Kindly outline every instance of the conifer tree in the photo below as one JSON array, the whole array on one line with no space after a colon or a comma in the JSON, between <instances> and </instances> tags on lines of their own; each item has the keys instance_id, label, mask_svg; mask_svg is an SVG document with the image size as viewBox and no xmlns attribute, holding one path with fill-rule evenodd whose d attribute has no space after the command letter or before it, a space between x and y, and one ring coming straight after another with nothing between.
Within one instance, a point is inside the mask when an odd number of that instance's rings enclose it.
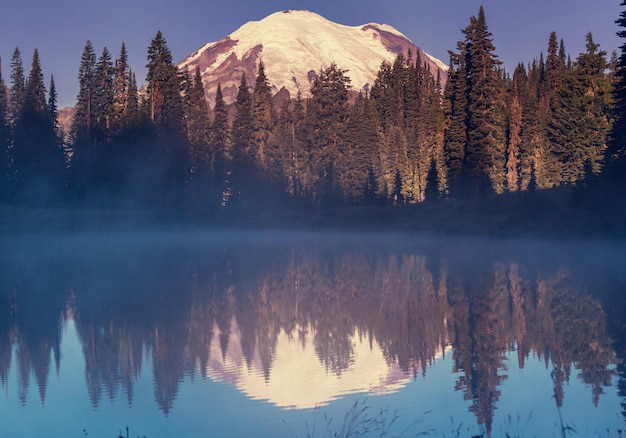
<instances>
[{"instance_id":1,"label":"conifer tree","mask_svg":"<svg viewBox=\"0 0 626 438\"><path fill-rule=\"evenodd\" d=\"M24 103L25 95L26 80L20 50L16 47L12 55L11 62L11 102L10 106L11 122L13 125L21 110Z\"/></svg>"},{"instance_id":2,"label":"conifer tree","mask_svg":"<svg viewBox=\"0 0 626 438\"><path fill-rule=\"evenodd\" d=\"M79 91L77 98L72 125L72 134L75 148L74 155L84 161L81 165L94 161L93 152L90 147L93 141L93 129L95 122L95 113L94 102L96 94L96 58L91 41L87 41L82 53L78 76L79 82Z\"/></svg>"},{"instance_id":3,"label":"conifer tree","mask_svg":"<svg viewBox=\"0 0 626 438\"><path fill-rule=\"evenodd\" d=\"M112 60L110 53L105 46L95 68L95 90L93 102L94 121L93 132L96 141L102 145L101 150L108 152L108 148L105 144L111 142L111 134L110 130L113 113L114 93L114 70ZM99 156L97 159L103 158Z\"/></svg>"},{"instance_id":4,"label":"conifer tree","mask_svg":"<svg viewBox=\"0 0 626 438\"><path fill-rule=\"evenodd\" d=\"M580 53L574 68L568 71L565 80L567 85L560 89L558 103L553 108L548 127L548 133L552 151L559 167L551 171L553 180L564 183L573 184L585 177L586 169L597 175L601 170L609 127L608 121L610 106L610 85L606 72L606 52L598 50L599 46L593 41L592 35L587 33L586 53Z\"/></svg>"},{"instance_id":5,"label":"conifer tree","mask_svg":"<svg viewBox=\"0 0 626 438\"><path fill-rule=\"evenodd\" d=\"M24 102L17 120L15 127L13 150L13 159L17 194L25 203L41 204L51 202L62 191L62 179L64 168L64 154L59 144L48 105L46 92L39 58L38 49L34 50L31 70L25 87Z\"/></svg>"},{"instance_id":6,"label":"conifer tree","mask_svg":"<svg viewBox=\"0 0 626 438\"><path fill-rule=\"evenodd\" d=\"M440 191L444 191L446 183L445 166L442 158L443 152L443 138L444 120L441 91L426 63L422 64L419 54L415 64L408 67L408 80L406 88L406 95L409 99L405 109L406 127L408 142L408 151L409 165L406 192L410 202L420 202L424 200L427 183L428 173L431 166L431 161L435 160L435 165L438 170L437 175L439 181L437 185Z\"/></svg>"},{"instance_id":7,"label":"conifer tree","mask_svg":"<svg viewBox=\"0 0 626 438\"><path fill-rule=\"evenodd\" d=\"M50 83L48 95L48 107L50 114L51 121L56 132L59 134L59 129L60 129L58 117L58 107L57 102L58 96L53 74L50 78Z\"/></svg>"},{"instance_id":8,"label":"conifer tree","mask_svg":"<svg viewBox=\"0 0 626 438\"><path fill-rule=\"evenodd\" d=\"M504 82L499 68L500 62L495 54L495 49L492 42L492 36L487 27L484 10L481 5L478 17L471 17L469 26L463 31L466 37L466 56L468 91L468 100L467 145L465 163L470 182L474 189L481 191L489 187L497 193L503 192L505 160L505 141Z\"/></svg>"},{"instance_id":9,"label":"conifer tree","mask_svg":"<svg viewBox=\"0 0 626 438\"><path fill-rule=\"evenodd\" d=\"M230 176L231 169L229 165L231 163L230 146L230 134L228 120L228 111L224 101L220 82L218 83L213 114L214 115L210 133L211 156L214 158L211 164L213 177L211 186L218 198L218 204L224 206L228 204L232 191L232 184Z\"/></svg>"},{"instance_id":10,"label":"conifer tree","mask_svg":"<svg viewBox=\"0 0 626 438\"><path fill-rule=\"evenodd\" d=\"M0 202L8 200L8 196L10 169L9 153L11 142L11 136L9 118L9 102L7 90L2 73L1 60L0 61Z\"/></svg>"},{"instance_id":11,"label":"conifer tree","mask_svg":"<svg viewBox=\"0 0 626 438\"><path fill-rule=\"evenodd\" d=\"M396 113L397 105L395 105L396 99L395 93L392 87L392 67L390 63L383 61L380 67L375 81L370 93L370 98L375 101L381 125L385 131L398 119Z\"/></svg>"},{"instance_id":12,"label":"conifer tree","mask_svg":"<svg viewBox=\"0 0 626 438\"><path fill-rule=\"evenodd\" d=\"M79 90L76 100L71 128L72 146L73 152L72 156L71 171L72 190L77 195L82 195L90 189L93 169L96 164L95 125L96 78L96 57L92 43L88 40L85 45L82 54L78 72Z\"/></svg>"},{"instance_id":13,"label":"conifer tree","mask_svg":"<svg viewBox=\"0 0 626 438\"><path fill-rule=\"evenodd\" d=\"M610 175L613 179L617 179L622 182L626 180L626 82L626 8L620 14L616 22L619 27L617 34L622 40L619 56L618 56L614 75L613 98L614 100L612 129L610 135L610 144L606 154L608 163L610 163ZM620 5L626 7L626 0L623 0Z\"/></svg>"},{"instance_id":14,"label":"conifer tree","mask_svg":"<svg viewBox=\"0 0 626 438\"><path fill-rule=\"evenodd\" d=\"M438 172L436 163L433 158L427 176L425 191L424 196L426 201L432 201L437 200L440 196L440 192L438 188L438 178L437 174Z\"/></svg>"},{"instance_id":15,"label":"conifer tree","mask_svg":"<svg viewBox=\"0 0 626 438\"><path fill-rule=\"evenodd\" d=\"M248 87L246 77L244 72L241 79L235 104L236 113L234 117L231 130L232 148L232 170L231 174L232 194L234 200L240 200L248 195L247 191L253 186L254 174L254 158L253 115L252 96Z\"/></svg>"},{"instance_id":16,"label":"conifer tree","mask_svg":"<svg viewBox=\"0 0 626 438\"><path fill-rule=\"evenodd\" d=\"M273 104L270 84L265 72L264 64L260 60L252 97L253 101L253 112L252 116L253 130L253 143L254 151L251 153L255 161L263 172L277 179L282 172L280 168L280 152L276 143L272 138L272 134L276 117L275 110Z\"/></svg>"},{"instance_id":17,"label":"conifer tree","mask_svg":"<svg viewBox=\"0 0 626 438\"><path fill-rule=\"evenodd\" d=\"M223 97L221 86L218 82L215 101L215 105L213 110L214 116L211 128L211 138L213 165L215 166L224 167L224 162L229 156L229 139L228 112Z\"/></svg>"},{"instance_id":18,"label":"conifer tree","mask_svg":"<svg viewBox=\"0 0 626 438\"><path fill-rule=\"evenodd\" d=\"M564 47L563 40L561 40L560 50L557 41L556 31L550 32L548 47L548 53L546 62L545 81L545 95L548 105L553 106L560 90L564 79L565 70Z\"/></svg>"},{"instance_id":19,"label":"conifer tree","mask_svg":"<svg viewBox=\"0 0 626 438\"><path fill-rule=\"evenodd\" d=\"M518 65L513 75L511 94L509 123L508 132L506 169L506 189L513 192L519 190L520 174L520 151L522 124L523 115L521 91L523 76L525 74L524 67Z\"/></svg>"},{"instance_id":20,"label":"conifer tree","mask_svg":"<svg viewBox=\"0 0 626 438\"><path fill-rule=\"evenodd\" d=\"M311 97L307 110L307 122L310 135L308 139L311 156L311 178L310 184L314 201L319 204L327 204L335 201L337 183L334 168L347 117L348 90L350 86L350 79L345 75L346 71L339 68L336 64L332 63L328 68L320 70L311 88Z\"/></svg>"},{"instance_id":21,"label":"conifer tree","mask_svg":"<svg viewBox=\"0 0 626 438\"><path fill-rule=\"evenodd\" d=\"M235 103L236 113L234 117L231 131L232 145L232 157L236 166L251 165L253 162L253 153L252 97L247 84L245 73L243 73L241 78Z\"/></svg>"},{"instance_id":22,"label":"conifer tree","mask_svg":"<svg viewBox=\"0 0 626 438\"><path fill-rule=\"evenodd\" d=\"M174 141L183 139L184 129L184 121L183 104L181 94L181 79L173 62L172 54L162 34L159 30L148 48L148 63L146 67L148 71L146 79L148 83L147 88L152 120L155 125L160 136L169 138Z\"/></svg>"},{"instance_id":23,"label":"conifer tree","mask_svg":"<svg viewBox=\"0 0 626 438\"><path fill-rule=\"evenodd\" d=\"M110 132L113 137L120 137L123 131L125 123L125 114L130 103L130 90L131 74L128 62L128 57L124 41L120 50L120 56L115 60L113 86L113 100L109 125L110 125Z\"/></svg>"},{"instance_id":24,"label":"conifer tree","mask_svg":"<svg viewBox=\"0 0 626 438\"><path fill-rule=\"evenodd\" d=\"M147 81L147 92L151 118L157 134L157 142L152 159L160 166L165 167L161 173L163 177L162 183L170 189L180 186L186 179L189 169L189 160L186 140L183 99L181 95L182 85L181 77L173 61L172 55L163 34L159 30L148 48ZM173 195L169 195L171 201Z\"/></svg>"},{"instance_id":25,"label":"conifer tree","mask_svg":"<svg viewBox=\"0 0 626 438\"><path fill-rule=\"evenodd\" d=\"M339 144L338 148L335 169L342 198L349 203L362 203L368 189L366 185L369 170L373 168L378 149L378 139L377 121L371 118L367 97L360 93L350 109L346 122L345 137Z\"/></svg>"},{"instance_id":26,"label":"conifer tree","mask_svg":"<svg viewBox=\"0 0 626 438\"><path fill-rule=\"evenodd\" d=\"M187 114L186 118L187 124L187 132L190 151L190 156L192 168L192 172L199 172L204 173L208 172L214 159L212 152L209 146L210 136L210 128L209 113L205 95L204 87L199 69L200 68L196 67L192 84L187 90L186 99Z\"/></svg>"},{"instance_id":27,"label":"conifer tree","mask_svg":"<svg viewBox=\"0 0 626 438\"><path fill-rule=\"evenodd\" d=\"M467 87L467 70L465 58L466 47L464 42L458 42L457 47L458 52L450 52L450 64L444 98L446 123L444 138L444 154L452 192L455 193L459 188L465 157L467 142L468 102Z\"/></svg>"},{"instance_id":28,"label":"conifer tree","mask_svg":"<svg viewBox=\"0 0 626 438\"><path fill-rule=\"evenodd\" d=\"M292 108L290 100L285 100L278 119L278 124L276 132L276 143L280 145L281 159L281 165L283 173L282 179L285 185L285 190L295 203L300 202L305 196L306 189L304 183L308 177L308 161L309 156L306 150L306 131L304 127L305 113L303 100L300 92L298 92Z\"/></svg>"},{"instance_id":29,"label":"conifer tree","mask_svg":"<svg viewBox=\"0 0 626 438\"><path fill-rule=\"evenodd\" d=\"M125 121L124 126L125 130L132 132L134 129L128 129L129 124L132 128L138 120L139 116L139 100L136 76L134 72L129 69L129 82L128 87L127 100L126 105L123 112Z\"/></svg>"}]
</instances>

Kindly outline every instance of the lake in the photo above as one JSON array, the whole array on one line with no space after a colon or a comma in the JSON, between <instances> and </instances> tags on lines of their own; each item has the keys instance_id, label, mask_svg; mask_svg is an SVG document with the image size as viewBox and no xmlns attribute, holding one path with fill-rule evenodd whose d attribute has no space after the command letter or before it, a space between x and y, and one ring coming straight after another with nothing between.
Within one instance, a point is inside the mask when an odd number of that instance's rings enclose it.
<instances>
[{"instance_id":1,"label":"lake","mask_svg":"<svg viewBox=\"0 0 626 438\"><path fill-rule=\"evenodd\" d=\"M0 437L52 436L114 438L127 435L148 437L203 436L322 437L369 431L365 436L505 436L615 436L626 427L626 248L625 242L522 240L424 236L417 234L213 230L190 232L172 230L165 232L109 232L48 235L40 233L0 236Z\"/></svg>"}]
</instances>

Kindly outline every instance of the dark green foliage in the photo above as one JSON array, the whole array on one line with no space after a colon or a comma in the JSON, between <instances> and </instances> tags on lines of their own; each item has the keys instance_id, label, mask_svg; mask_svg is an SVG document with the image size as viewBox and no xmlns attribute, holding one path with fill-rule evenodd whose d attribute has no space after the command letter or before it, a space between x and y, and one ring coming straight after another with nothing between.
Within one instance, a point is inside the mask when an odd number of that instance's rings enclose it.
<instances>
[{"instance_id":1,"label":"dark green foliage","mask_svg":"<svg viewBox=\"0 0 626 438\"><path fill-rule=\"evenodd\" d=\"M106 149L106 143L111 141L110 129L114 99L114 70L112 60L110 53L105 46L95 68L95 90L93 102L94 121L93 130L94 140L105 148L105 156L108 155Z\"/></svg>"},{"instance_id":2,"label":"dark green foliage","mask_svg":"<svg viewBox=\"0 0 626 438\"><path fill-rule=\"evenodd\" d=\"M451 56L446 88L442 91L440 74L433 75L419 53L400 53L392 63L383 62L370 92L350 93L349 73L334 64L319 70L310 91L310 99L291 99L285 89L275 96L261 61L253 88L242 75L236 102L228 109L218 84L214 110L208 108L200 71L179 73L162 33L158 32L148 48L147 85L141 93L129 64L125 44L115 62L105 47L97 60L91 41L84 48L78 73L79 89L71 130L70 186L75 197L107 194L113 199L130 186L133 200L168 208L177 199L213 206L236 204L252 207L252 202L286 194L293 203L331 206L343 204L412 203L445 198L553 188L573 184L586 187L603 170L605 153L613 159L623 154L626 137L623 120L626 84L624 54L610 62L588 33L586 50L572 63L554 32L549 35L546 59L542 54L528 65L519 64L510 77L501 69L482 6L477 16L472 18ZM28 174L45 174L43 170L28 170L27 161L38 155L25 145L54 143L64 159L56 105L56 91L52 79L47 102L41 77L25 79L18 48L11 61L11 100L7 103L7 90L0 81L0 150L4 164L3 182L11 181L14 189L2 191L16 193ZM44 126L38 115L46 113L47 125L35 134L25 127ZM626 28L624 12L616 23ZM609 132L613 139L607 150ZM610 171L619 175L618 166Z\"/></svg>"},{"instance_id":3,"label":"dark green foliage","mask_svg":"<svg viewBox=\"0 0 626 438\"><path fill-rule=\"evenodd\" d=\"M465 58L465 43L459 42L457 46L458 53L450 52L450 65L445 93L446 123L444 151L452 192L456 189L461 177L467 144L468 103L467 88L467 72Z\"/></svg>"},{"instance_id":4,"label":"dark green foliage","mask_svg":"<svg viewBox=\"0 0 626 438\"><path fill-rule=\"evenodd\" d=\"M309 161L310 170L309 179L304 184L310 188L314 202L328 205L335 202L339 195L337 191L342 172L336 173L335 168L344 134L345 125L348 114L348 90L350 86L350 79L345 75L346 71L342 70L335 63L327 68L320 71L311 88L311 99L308 104L307 109L308 148L310 152Z\"/></svg>"},{"instance_id":5,"label":"dark green foliage","mask_svg":"<svg viewBox=\"0 0 626 438\"><path fill-rule=\"evenodd\" d=\"M253 137L252 97L247 84L245 72L241 79L235 104L236 113L233 122L231 131L232 145L232 157L236 165L243 165L247 163L252 163L254 158Z\"/></svg>"},{"instance_id":6,"label":"dark green foliage","mask_svg":"<svg viewBox=\"0 0 626 438\"><path fill-rule=\"evenodd\" d=\"M188 140L189 144L192 173L207 172L211 167L215 159L212 155L209 145L210 137L210 124L208 106L205 97L204 87L202 81L199 69L196 68L193 81L187 86L186 99L187 114L186 116Z\"/></svg>"},{"instance_id":7,"label":"dark green foliage","mask_svg":"<svg viewBox=\"0 0 626 438\"><path fill-rule=\"evenodd\" d=\"M182 81L177 68L173 63L171 52L162 34L159 30L148 48L147 81L148 104L150 108L150 116L156 132L157 140L155 147L148 159L156 169L161 168L161 172L162 180L155 183L163 186L162 190L170 192L180 186L186 179L189 169L189 160L187 151L183 99L181 95ZM168 197L172 200L174 196L173 191Z\"/></svg>"},{"instance_id":8,"label":"dark green foliage","mask_svg":"<svg viewBox=\"0 0 626 438\"><path fill-rule=\"evenodd\" d=\"M8 90L1 72L1 65L0 67L0 202L7 200L9 187L10 175L10 165L9 154L11 143L11 135L9 119L9 107Z\"/></svg>"},{"instance_id":9,"label":"dark green foliage","mask_svg":"<svg viewBox=\"0 0 626 438\"><path fill-rule=\"evenodd\" d=\"M497 193L503 192L504 174L505 139L504 84L492 40L492 36L487 28L483 6L481 6L478 17L471 17L469 26L464 29L466 54L465 59L467 71L468 99L467 144L465 158L465 166L471 191L484 192L490 187Z\"/></svg>"},{"instance_id":10,"label":"dark green foliage","mask_svg":"<svg viewBox=\"0 0 626 438\"><path fill-rule=\"evenodd\" d=\"M35 49L30 73L25 88L23 104L14 125L14 141L12 151L13 165L12 169L13 183L13 193L24 202L34 205L45 205L56 200L62 193L65 162L64 153L60 146L51 112L48 106L45 86L37 49Z\"/></svg>"},{"instance_id":11,"label":"dark green foliage","mask_svg":"<svg viewBox=\"0 0 626 438\"><path fill-rule=\"evenodd\" d=\"M381 141L381 130L379 126L374 102L360 93L349 112L346 122L346 139L340 143L335 167L339 181L338 182L342 192L342 198L349 203L371 203L376 201L378 184L381 175L376 175L374 169L379 170L380 153L379 148Z\"/></svg>"},{"instance_id":12,"label":"dark green foliage","mask_svg":"<svg viewBox=\"0 0 626 438\"><path fill-rule=\"evenodd\" d=\"M96 76L96 57L91 41L87 41L83 50L78 74L79 84L79 90L74 111L71 133L73 142L72 169L72 188L75 194L84 194L91 184L91 175L97 159L94 135L95 116Z\"/></svg>"},{"instance_id":13,"label":"dark green foliage","mask_svg":"<svg viewBox=\"0 0 626 438\"><path fill-rule=\"evenodd\" d=\"M211 143L212 151L211 156L214 157L214 164L223 167L223 163L228 156L229 148L229 136L228 115L220 84L218 84L216 95L214 111L214 117L211 129Z\"/></svg>"},{"instance_id":14,"label":"dark green foliage","mask_svg":"<svg viewBox=\"0 0 626 438\"><path fill-rule=\"evenodd\" d=\"M275 141L279 149L283 183L285 192L289 195L294 202L300 202L305 196L305 192L306 188L304 184L308 169L308 154L306 148L306 138L304 126L305 113L303 101L299 92L291 109L291 102L285 101L280 111L277 123Z\"/></svg>"},{"instance_id":15,"label":"dark green foliage","mask_svg":"<svg viewBox=\"0 0 626 438\"><path fill-rule=\"evenodd\" d=\"M614 76L614 87L613 92L614 102L613 117L614 121L612 126L610 147L607 151L607 155L612 162L617 160L618 168L623 170L625 167L624 163L626 160L625 156L626 150L626 9L621 12L619 17L616 22L620 29L616 34L624 41L620 47L620 51ZM626 7L626 1L622 1L621 6Z\"/></svg>"},{"instance_id":16,"label":"dark green foliage","mask_svg":"<svg viewBox=\"0 0 626 438\"><path fill-rule=\"evenodd\" d=\"M608 119L610 108L610 84L606 75L606 52L598 50L598 45L594 43L590 32L587 36L587 52L580 54L574 69L568 70L565 79L568 85L559 89L558 102L554 106L548 129L549 139L552 145L552 150L559 163L560 174L554 177L563 182L571 184L584 179L586 165L593 174L600 173L609 129Z\"/></svg>"},{"instance_id":17,"label":"dark green foliage","mask_svg":"<svg viewBox=\"0 0 626 438\"><path fill-rule=\"evenodd\" d=\"M93 139L92 136L92 129L94 125L94 101L96 93L96 57L91 41L87 41L82 54L78 75L79 83L79 91L75 107L72 129L72 133L75 143L91 143ZM74 154L81 154L78 150ZM89 151L84 155L90 155Z\"/></svg>"},{"instance_id":18,"label":"dark green foliage","mask_svg":"<svg viewBox=\"0 0 626 438\"><path fill-rule=\"evenodd\" d=\"M14 121L19 114L24 103L25 95L26 80L23 65L19 48L16 48L12 55L11 62L11 102L10 106L11 120Z\"/></svg>"},{"instance_id":19,"label":"dark green foliage","mask_svg":"<svg viewBox=\"0 0 626 438\"><path fill-rule=\"evenodd\" d=\"M265 73L264 64L260 60L252 97L253 103L252 121L253 131L253 151L251 151L251 156L261 169L265 173L273 179L278 180L281 174L280 167L280 155L277 144L273 139L273 133L276 116L272 100L272 92L269 81Z\"/></svg>"},{"instance_id":20,"label":"dark green foliage","mask_svg":"<svg viewBox=\"0 0 626 438\"><path fill-rule=\"evenodd\" d=\"M425 193L425 201L434 201L439 199L438 180L437 172L437 168L436 164L434 160L432 160L428 173L426 182Z\"/></svg>"},{"instance_id":21,"label":"dark green foliage","mask_svg":"<svg viewBox=\"0 0 626 438\"><path fill-rule=\"evenodd\" d=\"M131 105L137 105L136 98L134 102L130 102L131 72L128 63L128 57L125 45L123 42L122 44L119 57L115 60L113 84L113 100L109 118L109 133L114 138L120 138L128 121L127 116L127 108Z\"/></svg>"}]
</instances>

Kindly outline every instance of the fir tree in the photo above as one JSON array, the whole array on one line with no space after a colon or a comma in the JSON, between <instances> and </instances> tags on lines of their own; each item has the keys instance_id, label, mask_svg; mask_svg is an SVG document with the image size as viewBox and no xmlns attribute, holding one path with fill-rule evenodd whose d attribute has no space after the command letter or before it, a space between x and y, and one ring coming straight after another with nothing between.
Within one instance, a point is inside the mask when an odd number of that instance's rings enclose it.
<instances>
[{"instance_id":1,"label":"fir tree","mask_svg":"<svg viewBox=\"0 0 626 438\"><path fill-rule=\"evenodd\" d=\"M46 90L37 49L35 49L30 73L25 87L24 102L16 123L14 136L13 155L15 175L15 187L17 194L23 202L40 205L53 201L60 193L62 189L62 179L64 168L64 156L56 134L47 101Z\"/></svg>"},{"instance_id":2,"label":"fir tree","mask_svg":"<svg viewBox=\"0 0 626 438\"><path fill-rule=\"evenodd\" d=\"M508 191L516 191L519 189L520 175L520 152L521 136L523 115L521 91L522 84L525 73L523 66L518 66L514 73L512 84L508 133L506 169L506 187Z\"/></svg>"},{"instance_id":3,"label":"fir tree","mask_svg":"<svg viewBox=\"0 0 626 438\"><path fill-rule=\"evenodd\" d=\"M451 189L453 193L460 189L460 181L464 162L467 143L468 100L467 91L467 71L465 59L465 43L459 42L457 46L458 52L450 52L450 64L444 99L445 105L446 127L444 136L444 155L450 181Z\"/></svg>"},{"instance_id":4,"label":"fir tree","mask_svg":"<svg viewBox=\"0 0 626 438\"><path fill-rule=\"evenodd\" d=\"M560 89L558 102L553 109L548 128L548 133L552 152L558 163L558 168L552 170L554 181L572 184L584 178L587 167L596 175L600 172L609 129L608 119L610 106L610 86L606 73L606 51L598 51L598 45L594 43L591 33L587 37L586 52L579 55L575 68L569 71L565 79L567 85Z\"/></svg>"},{"instance_id":5,"label":"fir tree","mask_svg":"<svg viewBox=\"0 0 626 438\"><path fill-rule=\"evenodd\" d=\"M376 129L376 121L370 120L366 121L367 114L367 98L360 93L350 109L345 126L345 138L338 144L337 155L335 163L335 171L342 198L349 203L362 202L366 189L366 182L368 170L372 168L373 157L377 148L378 139Z\"/></svg>"},{"instance_id":6,"label":"fir tree","mask_svg":"<svg viewBox=\"0 0 626 438\"><path fill-rule=\"evenodd\" d=\"M147 88L152 120L156 127L159 135L168 137L175 141L182 140L184 132L184 121L183 104L181 94L181 80L176 67L173 63L171 52L162 34L159 30L148 48L148 63L146 67L148 71L146 79L148 83Z\"/></svg>"},{"instance_id":7,"label":"fir tree","mask_svg":"<svg viewBox=\"0 0 626 438\"><path fill-rule=\"evenodd\" d=\"M221 84L218 83L216 94L215 105L213 111L214 116L210 132L211 137L210 141L213 160L212 166L213 174L213 178L211 186L219 198L218 204L224 206L228 204L232 191L232 185L230 175L232 169L228 167L227 163L232 163L230 153L230 134L228 122L228 111L222 95Z\"/></svg>"},{"instance_id":8,"label":"fir tree","mask_svg":"<svg viewBox=\"0 0 626 438\"><path fill-rule=\"evenodd\" d=\"M335 189L337 185L334 167L348 114L347 108L350 79L345 75L346 71L341 69L334 63L327 68L320 71L311 88L311 97L307 110L307 121L309 132L310 163L312 180L309 181L315 203L329 203L335 201Z\"/></svg>"},{"instance_id":9,"label":"fir tree","mask_svg":"<svg viewBox=\"0 0 626 438\"><path fill-rule=\"evenodd\" d=\"M10 177L9 154L11 142L11 136L9 118L9 102L7 90L2 73L1 62L0 63L0 202L8 200L8 193Z\"/></svg>"},{"instance_id":10,"label":"fir tree","mask_svg":"<svg viewBox=\"0 0 626 438\"><path fill-rule=\"evenodd\" d=\"M282 172L280 168L280 152L276 143L272 138L273 129L276 117L275 110L273 106L270 83L265 73L264 63L260 60L252 98L253 98L253 140L254 150L252 154L255 160L263 172L277 180Z\"/></svg>"},{"instance_id":11,"label":"fir tree","mask_svg":"<svg viewBox=\"0 0 626 438\"><path fill-rule=\"evenodd\" d=\"M93 168L96 162L96 148L94 136L96 87L96 57L92 43L88 40L85 45L82 54L78 72L79 90L76 100L71 128L72 146L73 151L71 167L73 191L77 194L83 194L90 188Z\"/></svg>"},{"instance_id":12,"label":"fir tree","mask_svg":"<svg viewBox=\"0 0 626 438\"><path fill-rule=\"evenodd\" d=\"M624 156L626 152L626 9L621 12L619 18L615 21L620 28L617 34L623 41L617 62L617 67L614 76L614 89L613 93L615 105L614 106L613 117L614 121L611 134L611 144L607 154L612 161L620 157L620 162L624 162ZM620 5L626 8L626 0L623 0Z\"/></svg>"},{"instance_id":13,"label":"fir tree","mask_svg":"<svg viewBox=\"0 0 626 438\"><path fill-rule=\"evenodd\" d=\"M283 179L285 183L285 190L291 197L294 202L299 202L305 198L306 187L305 182L308 178L309 166L308 168L309 156L306 146L306 129L304 129L305 112L304 107L304 102L299 91L291 109L290 101L286 100L281 110L278 122L277 136L277 141L281 148L282 156L281 163L283 171Z\"/></svg>"},{"instance_id":14,"label":"fir tree","mask_svg":"<svg viewBox=\"0 0 626 438\"><path fill-rule=\"evenodd\" d=\"M432 160L429 169L427 176L425 191L425 201L434 201L439 199L438 181L437 170L437 166L435 160Z\"/></svg>"},{"instance_id":15,"label":"fir tree","mask_svg":"<svg viewBox=\"0 0 626 438\"><path fill-rule=\"evenodd\" d=\"M187 108L187 132L190 151L190 155L193 172L207 172L211 167L211 163L215 161L209 146L210 136L210 125L208 108L205 96L204 87L198 66L196 68L193 81L186 94Z\"/></svg>"},{"instance_id":16,"label":"fir tree","mask_svg":"<svg viewBox=\"0 0 626 438\"><path fill-rule=\"evenodd\" d=\"M115 60L113 86L113 100L109 125L110 132L113 137L120 137L124 129L127 107L131 104L130 101L131 72L128 63L128 57L125 45L123 42L122 44L119 57Z\"/></svg>"},{"instance_id":17,"label":"fir tree","mask_svg":"<svg viewBox=\"0 0 626 438\"><path fill-rule=\"evenodd\" d=\"M554 100L558 97L558 93L561 88L565 72L565 61L564 57L565 49L562 39L561 41L560 50L557 41L557 37L555 32L550 33L548 47L548 53L546 62L545 83L545 96L549 105L554 106Z\"/></svg>"},{"instance_id":18,"label":"fir tree","mask_svg":"<svg viewBox=\"0 0 626 438\"><path fill-rule=\"evenodd\" d=\"M123 112L125 121L124 128L127 128L129 125L132 126L137 122L139 115L139 98L138 93L136 76L134 72L129 69L129 82L128 87L127 100L126 105Z\"/></svg>"},{"instance_id":19,"label":"fir tree","mask_svg":"<svg viewBox=\"0 0 626 438\"><path fill-rule=\"evenodd\" d=\"M76 102L72 127L72 134L76 148L75 154L82 155L85 162L89 162L93 155L93 151L89 150L93 138L92 131L94 124L94 101L96 93L96 56L91 42L87 41L82 53L78 76L79 82L79 91Z\"/></svg>"},{"instance_id":20,"label":"fir tree","mask_svg":"<svg viewBox=\"0 0 626 438\"><path fill-rule=\"evenodd\" d=\"M234 117L231 130L232 148L232 170L231 175L232 193L235 200L239 200L249 195L247 192L254 184L254 158L253 115L252 96L248 87L245 74L244 72L241 79L235 104L236 113Z\"/></svg>"},{"instance_id":21,"label":"fir tree","mask_svg":"<svg viewBox=\"0 0 626 438\"><path fill-rule=\"evenodd\" d=\"M465 165L473 189L482 191L489 186L497 193L502 193L504 181L505 141L504 84L501 73L498 68L500 62L495 54L495 49L492 42L492 36L487 27L484 10L481 5L478 17L471 17L469 26L463 31L466 37L466 56L468 91L468 99L467 146L465 160Z\"/></svg>"},{"instance_id":22,"label":"fir tree","mask_svg":"<svg viewBox=\"0 0 626 438\"><path fill-rule=\"evenodd\" d=\"M619 48L619 54L616 53L613 62L615 66L613 77L613 95L612 128L610 132L610 141L606 153L606 161L607 165L604 174L608 186L604 193L610 194L613 199L623 199L626 179L626 8L620 14L616 22L619 27L617 34L623 41ZM620 5L626 7L626 0L623 0Z\"/></svg>"},{"instance_id":23,"label":"fir tree","mask_svg":"<svg viewBox=\"0 0 626 438\"><path fill-rule=\"evenodd\" d=\"M245 73L243 73L241 78L235 103L235 107L236 113L234 117L231 131L232 145L232 158L237 166L250 165L253 163L254 152L253 150L252 97L247 84Z\"/></svg>"},{"instance_id":24,"label":"fir tree","mask_svg":"<svg viewBox=\"0 0 626 438\"><path fill-rule=\"evenodd\" d=\"M105 46L95 68L95 90L93 102L94 122L93 130L94 136L97 142L103 145L103 149L107 149L104 143L110 142L111 138L110 127L113 114L114 94L114 88L113 84L114 78L114 70L112 60L110 53Z\"/></svg>"},{"instance_id":25,"label":"fir tree","mask_svg":"<svg viewBox=\"0 0 626 438\"><path fill-rule=\"evenodd\" d=\"M221 88L221 84L218 83L216 94L214 110L213 109L214 116L211 128L211 143L212 151L211 156L214 157L213 161L216 166L224 167L223 166L225 159L229 157L229 138L228 113Z\"/></svg>"},{"instance_id":26,"label":"fir tree","mask_svg":"<svg viewBox=\"0 0 626 438\"><path fill-rule=\"evenodd\" d=\"M57 102L58 96L53 74L50 78L50 83L48 95L48 107L50 114L51 121L56 132L59 134L59 129L60 129L58 117L58 107Z\"/></svg>"},{"instance_id":27,"label":"fir tree","mask_svg":"<svg viewBox=\"0 0 626 438\"><path fill-rule=\"evenodd\" d=\"M18 116L24 103L25 95L26 80L20 50L16 47L12 55L11 62L11 102L10 106L11 122L13 124Z\"/></svg>"},{"instance_id":28,"label":"fir tree","mask_svg":"<svg viewBox=\"0 0 626 438\"><path fill-rule=\"evenodd\" d=\"M150 116L156 130L157 140L153 158L160 166L164 166L162 173L164 179L160 182L169 188L178 187L186 180L189 168L189 158L187 152L183 100L181 94L182 82L176 66L173 63L171 52L162 34L159 30L148 48L147 81L148 103L150 107Z\"/></svg>"}]
</instances>

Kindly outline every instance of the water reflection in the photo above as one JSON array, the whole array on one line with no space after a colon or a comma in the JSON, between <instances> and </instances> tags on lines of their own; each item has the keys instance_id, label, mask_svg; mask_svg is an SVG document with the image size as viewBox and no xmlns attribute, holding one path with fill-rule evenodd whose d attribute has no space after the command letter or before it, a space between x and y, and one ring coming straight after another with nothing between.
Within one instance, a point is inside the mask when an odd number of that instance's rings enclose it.
<instances>
[{"instance_id":1,"label":"water reflection","mask_svg":"<svg viewBox=\"0 0 626 438\"><path fill-rule=\"evenodd\" d=\"M396 249L383 245L325 245L308 241L305 245L242 244L172 245L167 244L86 246L65 242L33 254L32 248L4 254L0 274L0 384L7 391L10 366L17 367L19 400L26 405L29 385L37 385L40 403L45 404L50 370L63 366L60 349L63 327L73 320L84 357L85 386L93 408L97 409L104 399L126 398L132 406L138 379L150 362L154 398L165 416L173 409L182 380L197 377L227 382L254 399L262 399L284 408L311 408L355 391L382 393L396 391L418 376L426 376L430 365L444 356L452 358L452 370L457 377L454 388L468 403L478 422L490 432L508 370L506 358L515 352L519 368L531 357L539 357L551 371L556 406L562 406L570 379L580 379L588 386L593 406L614 381L618 359L610 337L603 302L568 266L527 260L523 257L500 256L462 257L417 249ZM626 384L619 380L620 395L624 397Z\"/></svg>"}]
</instances>

